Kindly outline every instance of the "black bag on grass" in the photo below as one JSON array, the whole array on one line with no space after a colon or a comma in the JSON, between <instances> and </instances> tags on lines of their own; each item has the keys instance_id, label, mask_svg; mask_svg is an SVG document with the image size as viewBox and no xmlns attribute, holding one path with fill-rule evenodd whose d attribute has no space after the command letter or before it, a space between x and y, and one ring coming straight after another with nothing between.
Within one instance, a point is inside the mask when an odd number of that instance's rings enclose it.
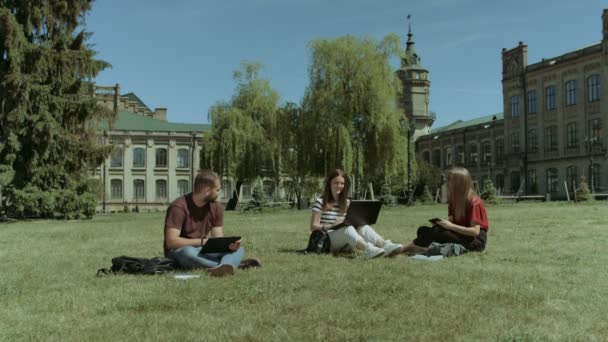
<instances>
[{"instance_id":1,"label":"black bag on grass","mask_svg":"<svg viewBox=\"0 0 608 342\"><path fill-rule=\"evenodd\" d=\"M323 230L315 230L311 233L307 247L303 252L306 253L315 253L319 254L324 253L329 253L330 249L330 240L329 236L327 232Z\"/></svg>"},{"instance_id":2,"label":"black bag on grass","mask_svg":"<svg viewBox=\"0 0 608 342\"><path fill-rule=\"evenodd\" d=\"M145 274L149 275L156 274L161 274L169 271L173 271L176 267L176 263L171 259L162 257L146 258L138 257L121 256L112 258L112 265L109 270L104 268L97 270L97 276L112 274L117 274L121 273L130 274Z\"/></svg>"}]
</instances>

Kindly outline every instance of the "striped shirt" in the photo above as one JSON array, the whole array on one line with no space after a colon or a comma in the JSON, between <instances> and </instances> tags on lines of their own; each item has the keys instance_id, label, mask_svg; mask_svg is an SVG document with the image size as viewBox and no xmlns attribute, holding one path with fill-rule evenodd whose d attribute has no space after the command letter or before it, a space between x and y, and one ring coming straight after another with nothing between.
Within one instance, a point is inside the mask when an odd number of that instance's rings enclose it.
<instances>
[{"instance_id":1,"label":"striped shirt","mask_svg":"<svg viewBox=\"0 0 608 342\"><path fill-rule=\"evenodd\" d=\"M340 213L340 207L338 202L333 203L333 207L327 210L324 209L323 200L322 198L317 198L315 202L313 203L312 208L312 212L317 212L321 214L320 222L323 226L323 224L332 224L336 222L336 219L340 217L345 218L346 213ZM347 200L347 206L350 204L350 200Z\"/></svg>"}]
</instances>

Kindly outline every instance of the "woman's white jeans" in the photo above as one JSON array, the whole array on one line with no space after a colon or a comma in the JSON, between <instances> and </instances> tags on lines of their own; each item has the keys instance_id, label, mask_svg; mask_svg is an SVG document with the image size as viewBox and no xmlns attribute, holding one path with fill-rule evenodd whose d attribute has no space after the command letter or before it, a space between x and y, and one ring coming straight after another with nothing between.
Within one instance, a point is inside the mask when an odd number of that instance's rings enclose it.
<instances>
[{"instance_id":1,"label":"woman's white jeans","mask_svg":"<svg viewBox=\"0 0 608 342\"><path fill-rule=\"evenodd\" d=\"M358 241L365 243L369 242L375 246L382 246L385 240L368 225L364 225L355 229L352 225L344 228L327 231L330 239L330 252L351 251L355 251Z\"/></svg>"}]
</instances>

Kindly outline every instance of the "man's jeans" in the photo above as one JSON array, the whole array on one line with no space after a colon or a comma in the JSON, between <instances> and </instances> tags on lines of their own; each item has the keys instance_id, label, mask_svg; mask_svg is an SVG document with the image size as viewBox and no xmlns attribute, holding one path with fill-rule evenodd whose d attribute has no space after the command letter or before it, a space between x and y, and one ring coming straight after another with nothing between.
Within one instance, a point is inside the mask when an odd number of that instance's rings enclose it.
<instances>
[{"instance_id":1,"label":"man's jeans","mask_svg":"<svg viewBox=\"0 0 608 342\"><path fill-rule=\"evenodd\" d=\"M172 251L167 257L176 261L180 268L188 269L212 268L224 264L228 264L233 266L236 271L244 255L244 249L241 247L236 251L229 253L218 253L200 254L202 247L184 246Z\"/></svg>"}]
</instances>

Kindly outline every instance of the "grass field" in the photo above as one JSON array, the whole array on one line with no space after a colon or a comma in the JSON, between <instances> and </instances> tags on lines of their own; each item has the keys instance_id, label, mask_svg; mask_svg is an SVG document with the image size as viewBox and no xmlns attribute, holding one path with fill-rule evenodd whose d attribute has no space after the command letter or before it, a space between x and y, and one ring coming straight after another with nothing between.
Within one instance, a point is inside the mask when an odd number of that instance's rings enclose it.
<instances>
[{"instance_id":1,"label":"grass field","mask_svg":"<svg viewBox=\"0 0 608 342\"><path fill-rule=\"evenodd\" d=\"M0 225L0 340L117 341L145 340L272 341L353 341L420 341L435 340L464 341L607 340L608 331L608 202L597 202L592 204L542 203L523 203L489 206L490 230L487 251L434 262L410 260L403 256L370 260L343 257L300 255L293 252L306 246L310 211L279 211L261 214L226 213L225 233L242 235L247 254L262 259L263 269L243 271L232 277L216 278L205 276L189 280L177 280L162 276L124 276L95 277L96 269L110 266L111 257L122 255L149 257L162 254L162 227L164 213L100 215L89 221L35 221ZM446 206L420 206L413 208L384 208L375 230L394 241L406 242L413 238L417 227L431 217L446 216Z\"/></svg>"}]
</instances>

